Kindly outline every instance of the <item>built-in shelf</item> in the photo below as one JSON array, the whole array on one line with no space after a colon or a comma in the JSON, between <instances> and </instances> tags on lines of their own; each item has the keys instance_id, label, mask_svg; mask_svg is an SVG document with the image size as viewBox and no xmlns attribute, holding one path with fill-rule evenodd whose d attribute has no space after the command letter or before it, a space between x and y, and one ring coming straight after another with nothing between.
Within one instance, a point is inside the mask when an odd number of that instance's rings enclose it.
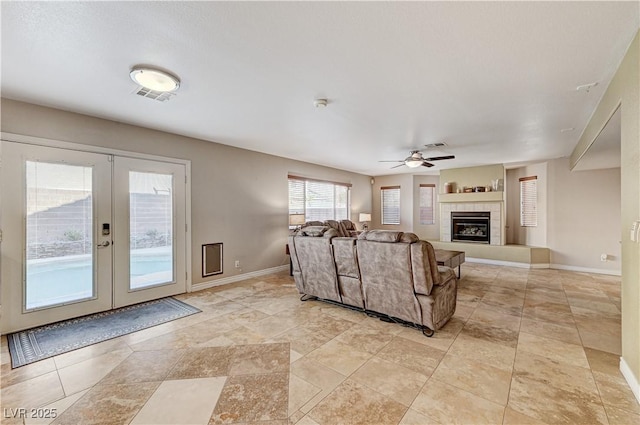
<instances>
[{"instance_id":1,"label":"built-in shelf","mask_svg":"<svg viewBox=\"0 0 640 425\"><path fill-rule=\"evenodd\" d=\"M460 193L447 193L439 194L439 199L437 200L441 203L468 202L496 202L504 200L504 191L492 191L490 192L482 192Z\"/></svg>"}]
</instances>

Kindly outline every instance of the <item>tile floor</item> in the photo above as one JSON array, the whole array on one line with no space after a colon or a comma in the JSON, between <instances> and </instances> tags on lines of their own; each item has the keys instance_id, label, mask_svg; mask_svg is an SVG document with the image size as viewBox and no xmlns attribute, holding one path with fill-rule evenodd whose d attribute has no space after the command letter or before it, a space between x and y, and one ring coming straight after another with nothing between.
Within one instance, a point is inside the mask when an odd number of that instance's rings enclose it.
<instances>
[{"instance_id":1,"label":"tile floor","mask_svg":"<svg viewBox=\"0 0 640 425\"><path fill-rule=\"evenodd\" d=\"M380 321L357 312L316 301L300 302L292 279L284 272L178 297L202 309L202 313L11 370L5 337L1 347L1 423L110 424L406 424L458 423L473 424L640 424L640 408L618 369L620 350L620 278L552 270L527 270L466 263L462 268L456 316L431 339L416 330ZM44 416L55 411L58 418L20 418L20 407Z\"/></svg>"}]
</instances>

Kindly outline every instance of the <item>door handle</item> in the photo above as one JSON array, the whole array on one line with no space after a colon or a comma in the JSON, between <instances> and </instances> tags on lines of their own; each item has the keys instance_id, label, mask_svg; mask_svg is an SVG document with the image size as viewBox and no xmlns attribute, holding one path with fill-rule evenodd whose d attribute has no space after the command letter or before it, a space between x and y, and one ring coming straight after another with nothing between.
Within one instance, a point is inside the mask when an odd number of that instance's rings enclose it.
<instances>
[{"instance_id":1,"label":"door handle","mask_svg":"<svg viewBox=\"0 0 640 425\"><path fill-rule=\"evenodd\" d=\"M110 242L109 241L105 241L97 245L98 248L102 247L106 247L110 246Z\"/></svg>"}]
</instances>

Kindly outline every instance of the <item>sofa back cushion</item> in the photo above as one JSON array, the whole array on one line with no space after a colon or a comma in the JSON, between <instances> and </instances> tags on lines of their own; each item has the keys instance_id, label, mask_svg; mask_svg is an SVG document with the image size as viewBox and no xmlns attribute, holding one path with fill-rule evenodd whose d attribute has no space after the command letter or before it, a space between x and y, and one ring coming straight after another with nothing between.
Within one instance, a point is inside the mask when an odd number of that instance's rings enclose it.
<instances>
[{"instance_id":1,"label":"sofa back cushion","mask_svg":"<svg viewBox=\"0 0 640 425\"><path fill-rule=\"evenodd\" d=\"M350 220L346 220L340 220L340 222L344 227L347 231L353 231L357 230L354 223Z\"/></svg>"},{"instance_id":2,"label":"sofa back cushion","mask_svg":"<svg viewBox=\"0 0 640 425\"><path fill-rule=\"evenodd\" d=\"M397 231L383 230L370 230L364 232L359 235L358 239L379 242L387 242L392 243L399 242L404 232Z\"/></svg>"},{"instance_id":3,"label":"sofa back cushion","mask_svg":"<svg viewBox=\"0 0 640 425\"><path fill-rule=\"evenodd\" d=\"M298 235L289 238L290 252L296 252L292 257L292 261L298 261L294 266L294 277L297 270L299 270L300 277L296 281L296 285L301 293L335 301L342 302L338 288L336 269L334 261L331 241L332 237L326 237L327 233L334 233L329 230L321 237Z\"/></svg>"},{"instance_id":4,"label":"sofa back cushion","mask_svg":"<svg viewBox=\"0 0 640 425\"><path fill-rule=\"evenodd\" d=\"M301 236L322 237L329 238L333 237L338 236L337 232L333 229L329 227L325 226L310 226L302 228L298 231L298 235Z\"/></svg>"},{"instance_id":5,"label":"sofa back cushion","mask_svg":"<svg viewBox=\"0 0 640 425\"><path fill-rule=\"evenodd\" d=\"M354 238L340 237L332 238L332 243L334 251L334 256L338 275L356 278L360 278L359 268L357 260L356 247L356 241Z\"/></svg>"},{"instance_id":6,"label":"sofa back cushion","mask_svg":"<svg viewBox=\"0 0 640 425\"><path fill-rule=\"evenodd\" d=\"M421 323L421 310L414 292L411 258L411 243L393 242L394 238L399 240L402 235L398 232L391 232L384 235L379 234L369 235L378 231L370 231L366 237L357 240L357 255L360 271L366 308L414 323ZM398 233L395 237L390 233Z\"/></svg>"},{"instance_id":7,"label":"sofa back cushion","mask_svg":"<svg viewBox=\"0 0 640 425\"><path fill-rule=\"evenodd\" d=\"M346 237L351 236L349 232L341 222L334 220L325 220L324 225L336 230L339 237Z\"/></svg>"},{"instance_id":8,"label":"sofa back cushion","mask_svg":"<svg viewBox=\"0 0 640 425\"><path fill-rule=\"evenodd\" d=\"M311 226L322 226L325 224L321 221L307 221L309 222L305 222L305 224L301 226L303 228Z\"/></svg>"}]
</instances>

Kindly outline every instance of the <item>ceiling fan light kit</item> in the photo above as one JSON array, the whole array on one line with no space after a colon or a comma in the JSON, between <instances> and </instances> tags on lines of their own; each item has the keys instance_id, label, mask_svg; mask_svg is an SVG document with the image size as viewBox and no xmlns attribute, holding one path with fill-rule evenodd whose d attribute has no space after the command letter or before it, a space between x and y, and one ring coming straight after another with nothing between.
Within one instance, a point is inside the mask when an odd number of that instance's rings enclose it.
<instances>
[{"instance_id":1,"label":"ceiling fan light kit","mask_svg":"<svg viewBox=\"0 0 640 425\"><path fill-rule=\"evenodd\" d=\"M405 162L405 165L411 168L416 168L422 166L424 161L422 159L418 159L411 157L406 159L405 158L404 164Z\"/></svg>"},{"instance_id":2,"label":"ceiling fan light kit","mask_svg":"<svg viewBox=\"0 0 640 425\"><path fill-rule=\"evenodd\" d=\"M391 168L396 168L405 165L410 168L417 168L422 166L427 167L432 167L435 165L428 161L435 161L444 160L455 159L455 155L446 155L434 157L425 158L420 150L416 150L410 151L410 156L402 160L384 160L378 162L397 162L402 163ZM424 145L428 147L430 145Z\"/></svg>"}]
</instances>

